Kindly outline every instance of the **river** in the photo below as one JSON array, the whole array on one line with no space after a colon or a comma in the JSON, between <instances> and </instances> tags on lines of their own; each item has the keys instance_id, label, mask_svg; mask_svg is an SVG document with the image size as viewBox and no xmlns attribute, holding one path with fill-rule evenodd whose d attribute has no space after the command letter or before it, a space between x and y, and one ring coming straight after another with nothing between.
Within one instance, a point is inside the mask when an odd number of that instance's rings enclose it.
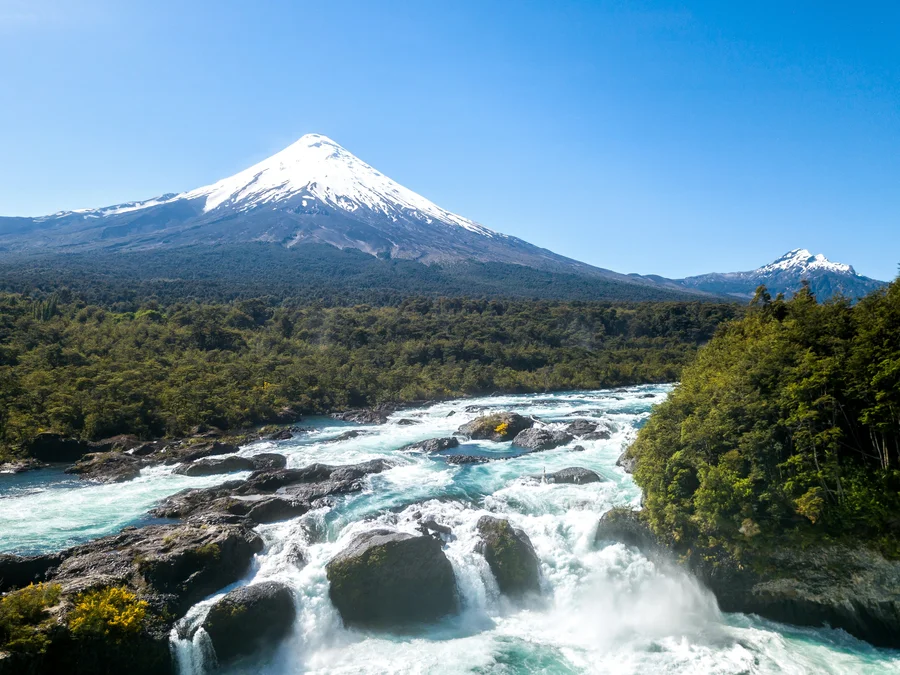
<instances>
[{"instance_id":1,"label":"river","mask_svg":"<svg viewBox=\"0 0 900 675\"><path fill-rule=\"evenodd\" d=\"M233 668L229 673L315 674L598 673L723 673L900 673L900 653L873 648L841 631L790 627L746 615L720 613L711 594L680 569L652 561L620 543L597 547L593 539L600 515L615 505L640 505L640 490L614 462L671 386L646 386L618 390L457 400L394 414L386 425L356 428L369 433L338 443L326 443L350 426L327 419L307 420L313 430L286 441L254 443L240 453L277 452L285 455L291 468L315 462L347 464L386 456L398 466L368 478L367 489L293 520L257 528L267 545L241 584L275 579L294 588L298 612L292 635L274 652ZM397 634L345 629L329 599L324 565L358 533L381 526L416 533L418 520L430 518L453 529L445 550L456 574L462 613L419 632ZM154 467L129 483L106 485L87 484L53 469L0 478L0 552L34 553L53 550L150 521L143 515L156 501L183 488L212 485L243 474L197 478L173 475L171 467ZM508 445L484 441L466 443L451 452L499 458L489 463L452 466L437 456L399 451L402 446L423 439L450 435L458 426L484 412L510 410L553 423L587 416L601 419L616 429L609 440L579 441L551 451L515 456ZM542 563L542 602L528 606L511 605L500 595L483 557L476 550L475 523L487 513L505 517L528 534ZM210 673L209 643L201 629L190 639L179 639L173 630L172 647L183 675ZM606 480L586 485L552 485L530 478L571 466L593 469ZM182 622L182 629L198 624L219 594L196 605Z\"/></svg>"}]
</instances>

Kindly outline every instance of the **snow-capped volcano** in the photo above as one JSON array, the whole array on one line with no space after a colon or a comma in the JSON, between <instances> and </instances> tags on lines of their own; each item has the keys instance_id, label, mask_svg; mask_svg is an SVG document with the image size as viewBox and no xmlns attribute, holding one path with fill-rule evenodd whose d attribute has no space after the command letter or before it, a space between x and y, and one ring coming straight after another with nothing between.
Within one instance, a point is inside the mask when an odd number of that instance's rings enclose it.
<instances>
[{"instance_id":1,"label":"snow-capped volcano","mask_svg":"<svg viewBox=\"0 0 900 675\"><path fill-rule=\"evenodd\" d=\"M318 202L352 212L365 208L389 217L418 216L487 236L495 236L494 232L472 221L450 212L397 183L358 158L327 137L316 134L307 134L286 149L239 173L211 185L178 196L185 199L205 197L204 213L224 206L239 212L298 199L303 207Z\"/></svg>"},{"instance_id":2,"label":"snow-capped volcano","mask_svg":"<svg viewBox=\"0 0 900 675\"><path fill-rule=\"evenodd\" d=\"M853 267L847 264L830 262L823 254L812 255L809 250L797 248L790 251L774 261L754 271L757 275L777 274L787 271L797 274L805 275L814 272L831 272L839 274L855 274Z\"/></svg>"},{"instance_id":3,"label":"snow-capped volcano","mask_svg":"<svg viewBox=\"0 0 900 675\"><path fill-rule=\"evenodd\" d=\"M807 249L797 248L786 253L770 263L749 272L715 273L686 278L674 282L681 286L718 294L747 298L752 297L758 285L765 285L773 296L779 292L790 296L801 288L804 281L808 282L812 290L819 299L826 299L836 294L840 294L850 298L859 297L883 285L883 283L857 274L851 265L831 261L821 254L814 255Z\"/></svg>"},{"instance_id":4,"label":"snow-capped volcano","mask_svg":"<svg viewBox=\"0 0 900 675\"><path fill-rule=\"evenodd\" d=\"M648 285L647 280L637 280L560 256L511 236L503 235L447 210L389 178L329 138L310 133L283 150L237 174L193 190L101 208L68 211L37 218L0 218L0 250L59 249L78 251L99 249L136 250L177 246L266 242L290 248L307 243L329 244L342 249L356 249L375 256L411 259L427 263L468 261L514 263L540 269L609 277L626 283Z\"/></svg>"}]
</instances>

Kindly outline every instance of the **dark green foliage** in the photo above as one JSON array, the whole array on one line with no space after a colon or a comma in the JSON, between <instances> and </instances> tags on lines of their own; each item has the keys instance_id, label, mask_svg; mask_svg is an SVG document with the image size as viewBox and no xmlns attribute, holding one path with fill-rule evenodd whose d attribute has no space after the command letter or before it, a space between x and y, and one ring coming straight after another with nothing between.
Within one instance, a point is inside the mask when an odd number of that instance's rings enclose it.
<instances>
[{"instance_id":1,"label":"dark green foliage","mask_svg":"<svg viewBox=\"0 0 900 675\"><path fill-rule=\"evenodd\" d=\"M540 270L515 264L473 262L433 265L399 259L384 260L355 250L342 250L326 245L304 245L289 249L264 243L235 245L182 247L134 252L93 252L89 254L57 254L49 255L0 253L0 291L51 294L69 289L88 302L116 307L122 311L133 311L151 299L165 304L191 299L203 302L229 302L237 299L268 296L298 304L349 305L363 303L383 305L399 303L403 298L451 296L572 300L657 301L694 299L695 295L650 285L629 283L606 277Z\"/></svg>"},{"instance_id":2,"label":"dark green foliage","mask_svg":"<svg viewBox=\"0 0 900 675\"><path fill-rule=\"evenodd\" d=\"M0 444L4 452L23 446L42 430L91 440L129 432L145 437L184 434L200 423L232 428L273 420L286 406L302 414L374 404L506 391L524 392L613 386L675 380L697 346L709 339L718 324L739 312L735 306L704 303L610 304L410 298L393 307L322 308L273 305L270 300L248 299L226 304L175 303L167 306L153 302L122 312L87 304L61 292L52 316L36 315L32 298L0 294Z\"/></svg>"},{"instance_id":3,"label":"dark green foliage","mask_svg":"<svg viewBox=\"0 0 900 675\"><path fill-rule=\"evenodd\" d=\"M818 305L807 287L787 303L780 296L774 300L761 288L747 317L724 326L684 372L681 384L666 402L657 407L630 451L639 458L635 478L646 492L646 511L654 530L677 545L743 547L782 536L824 538L861 537L877 543L887 555L900 555L900 369L900 280L852 305L841 299Z\"/></svg>"}]
</instances>

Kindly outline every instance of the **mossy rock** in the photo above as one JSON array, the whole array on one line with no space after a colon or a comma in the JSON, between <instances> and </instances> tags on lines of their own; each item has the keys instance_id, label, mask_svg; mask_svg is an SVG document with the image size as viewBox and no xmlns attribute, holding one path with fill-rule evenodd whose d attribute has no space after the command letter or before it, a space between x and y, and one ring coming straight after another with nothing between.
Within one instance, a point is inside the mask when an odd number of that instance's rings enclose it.
<instances>
[{"instance_id":1,"label":"mossy rock","mask_svg":"<svg viewBox=\"0 0 900 675\"><path fill-rule=\"evenodd\" d=\"M439 541L430 536L418 536L387 530L374 530L360 535L342 552L328 563L326 570L330 586L329 595L347 625L383 627L436 620L458 609L455 575Z\"/></svg>"},{"instance_id":2,"label":"mossy rock","mask_svg":"<svg viewBox=\"0 0 900 675\"><path fill-rule=\"evenodd\" d=\"M508 596L517 597L540 592L540 578L539 561L529 538L521 529L513 528L508 520L495 518L491 516L484 516L477 522L477 528L482 539L480 547L502 593Z\"/></svg>"},{"instance_id":3,"label":"mossy rock","mask_svg":"<svg viewBox=\"0 0 900 675\"><path fill-rule=\"evenodd\" d=\"M476 440L492 440L498 442L511 441L521 432L534 426L534 420L512 412L501 412L480 417L459 427L458 433Z\"/></svg>"}]
</instances>

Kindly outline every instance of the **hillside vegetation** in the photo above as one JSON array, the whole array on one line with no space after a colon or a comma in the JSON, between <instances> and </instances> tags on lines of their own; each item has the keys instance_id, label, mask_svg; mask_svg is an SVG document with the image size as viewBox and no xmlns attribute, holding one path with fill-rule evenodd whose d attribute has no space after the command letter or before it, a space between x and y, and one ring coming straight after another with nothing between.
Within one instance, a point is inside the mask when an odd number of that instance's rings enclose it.
<instances>
[{"instance_id":1,"label":"hillside vegetation","mask_svg":"<svg viewBox=\"0 0 900 675\"><path fill-rule=\"evenodd\" d=\"M900 311L900 280L852 305L842 299L818 305L807 287L791 300L773 299L761 287L747 316L724 326L683 372L681 385L656 409L629 452L639 459L635 477L647 496L645 512L653 529L677 548L740 550L768 546L788 538L792 542L864 539L894 558L900 553Z\"/></svg>"},{"instance_id":2,"label":"hillside vegetation","mask_svg":"<svg viewBox=\"0 0 900 675\"><path fill-rule=\"evenodd\" d=\"M38 432L51 431L88 440L130 432L144 437L183 434L201 423L230 429L276 419L286 408L294 415L367 405L496 392L525 392L602 387L675 380L698 346L710 338L718 325L742 310L734 305L701 303L614 304L438 299L409 299L394 307L291 307L256 299L225 304L177 303L169 305L147 303L127 312L84 303L65 292L38 299L17 295L0 295L0 444L6 454L23 451Z\"/></svg>"}]
</instances>

